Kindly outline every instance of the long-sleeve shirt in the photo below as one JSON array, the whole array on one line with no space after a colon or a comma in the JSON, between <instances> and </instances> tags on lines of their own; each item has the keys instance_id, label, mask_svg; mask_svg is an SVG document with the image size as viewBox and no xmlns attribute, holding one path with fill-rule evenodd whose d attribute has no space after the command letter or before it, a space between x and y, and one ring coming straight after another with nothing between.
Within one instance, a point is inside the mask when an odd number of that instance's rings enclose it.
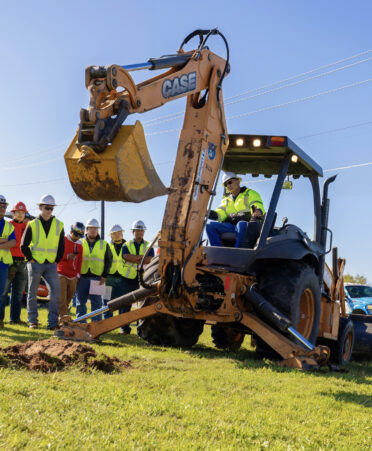
<instances>
[{"instance_id":1,"label":"long-sleeve shirt","mask_svg":"<svg viewBox=\"0 0 372 451\"><path fill-rule=\"evenodd\" d=\"M83 250L81 241L79 240L74 242L69 235L64 237L65 246L64 247L64 253L62 258L57 265L57 270L59 274L64 276L69 279L73 279L79 276L80 274L82 262L82 254ZM75 258L71 259L67 258L69 254L75 254Z\"/></svg>"},{"instance_id":2,"label":"long-sleeve shirt","mask_svg":"<svg viewBox=\"0 0 372 451\"><path fill-rule=\"evenodd\" d=\"M30 246L32 239L32 230L29 224L28 224L23 235L21 243L21 250L28 262L33 259L31 250ZM55 261L57 264L63 256L64 250L64 230L62 229L59 240L56 258ZM40 214L38 218L41 222L42 225L45 232L46 238L50 230L51 225L53 216L47 221L43 219ZM42 263L50 263L47 259Z\"/></svg>"},{"instance_id":3,"label":"long-sleeve shirt","mask_svg":"<svg viewBox=\"0 0 372 451\"><path fill-rule=\"evenodd\" d=\"M27 225L26 223L17 221L18 220L12 220L9 222L13 225L16 238L16 246L10 249L14 261L20 260L24 260L24 256L20 248L22 236Z\"/></svg>"}]
</instances>

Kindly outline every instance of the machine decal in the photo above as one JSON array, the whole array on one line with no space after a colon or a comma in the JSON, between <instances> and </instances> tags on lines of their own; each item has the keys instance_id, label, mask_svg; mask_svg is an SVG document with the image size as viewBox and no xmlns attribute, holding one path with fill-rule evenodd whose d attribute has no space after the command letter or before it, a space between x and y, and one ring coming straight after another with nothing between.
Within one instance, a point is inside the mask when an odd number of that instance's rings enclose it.
<instances>
[{"instance_id":1,"label":"machine decal","mask_svg":"<svg viewBox=\"0 0 372 451\"><path fill-rule=\"evenodd\" d=\"M198 170L197 172L197 176L195 181L195 185L193 197L194 201L196 201L198 196L199 190L199 185L201 178L202 171L204 166L206 153L206 150L204 149L201 154Z\"/></svg>"},{"instance_id":2,"label":"machine decal","mask_svg":"<svg viewBox=\"0 0 372 451\"><path fill-rule=\"evenodd\" d=\"M211 161L212 160L215 158L216 152L216 145L214 143L210 142L208 142L208 157Z\"/></svg>"},{"instance_id":3,"label":"machine decal","mask_svg":"<svg viewBox=\"0 0 372 451\"><path fill-rule=\"evenodd\" d=\"M195 71L188 74L183 74L182 76L164 80L162 87L162 94L164 98L169 98L177 96L196 89L196 73Z\"/></svg>"}]
</instances>

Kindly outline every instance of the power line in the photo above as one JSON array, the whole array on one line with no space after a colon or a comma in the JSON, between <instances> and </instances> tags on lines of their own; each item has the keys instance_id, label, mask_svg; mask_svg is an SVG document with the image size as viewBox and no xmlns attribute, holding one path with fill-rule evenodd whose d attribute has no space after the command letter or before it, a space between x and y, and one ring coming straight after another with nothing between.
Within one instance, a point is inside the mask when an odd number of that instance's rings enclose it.
<instances>
[{"instance_id":1,"label":"power line","mask_svg":"<svg viewBox=\"0 0 372 451\"><path fill-rule=\"evenodd\" d=\"M8 170L21 169L31 167L39 166L50 163L50 162L59 161L61 160L61 157L57 157L49 160L45 160L34 163L30 163L25 165L9 167L2 167L1 166L0 171Z\"/></svg>"},{"instance_id":2,"label":"power line","mask_svg":"<svg viewBox=\"0 0 372 451\"><path fill-rule=\"evenodd\" d=\"M371 125L372 123L372 121L366 121L368 122L364 122L347 126L342 127L325 131L303 136L295 138L294 139L298 140L302 139L306 139L308 138L322 135L335 132L342 131L366 125Z\"/></svg>"},{"instance_id":3,"label":"power line","mask_svg":"<svg viewBox=\"0 0 372 451\"><path fill-rule=\"evenodd\" d=\"M0 187L15 187L24 186L35 185L39 184L55 182L62 181L62 180L66 181L68 180L64 177L62 178L57 178L46 180L39 181L35 182L21 183L4 185L0 185Z\"/></svg>"},{"instance_id":4,"label":"power line","mask_svg":"<svg viewBox=\"0 0 372 451\"><path fill-rule=\"evenodd\" d=\"M354 87L363 85L372 81L372 78L370 78L365 80L357 82L337 88L332 89L318 93L313 95L300 98L294 100L279 104L261 108L256 110L243 113L231 116L226 120L231 120L263 112L264 112L301 102L314 99L324 95L326 95L345 90Z\"/></svg>"},{"instance_id":5,"label":"power line","mask_svg":"<svg viewBox=\"0 0 372 451\"><path fill-rule=\"evenodd\" d=\"M360 86L367 83L371 82L372 78L364 80L347 85L321 92L313 95L300 98L290 101L279 104L273 105L266 107L261 108L256 110L243 113L228 117L227 120L232 120L243 117L255 114L272 110L286 106L298 103L320 97L326 95L345 90L354 87ZM151 136L170 133L182 130L178 128L176 129L171 129L154 132L144 134L147 136Z\"/></svg>"},{"instance_id":6,"label":"power line","mask_svg":"<svg viewBox=\"0 0 372 451\"><path fill-rule=\"evenodd\" d=\"M269 90L248 97L244 97L231 102L225 102L225 105L230 105L234 104L254 98L275 92L285 88L292 87L303 83L312 80L334 73L338 71L343 70L368 61L372 61L372 57L367 59L359 61L343 67L334 69L330 71L326 72L310 77L291 83Z\"/></svg>"},{"instance_id":7,"label":"power line","mask_svg":"<svg viewBox=\"0 0 372 451\"><path fill-rule=\"evenodd\" d=\"M311 70L288 78L271 83L267 85L232 96L225 99L225 105L226 101L235 99L249 94L253 94L260 91L264 89L271 88L286 82L291 81L321 70L326 69L335 65L340 64L344 62L349 61L358 57L363 56L372 52L372 50L368 50L354 55L320 67ZM167 122L181 116L185 112L180 112L158 117L142 123L149 126L158 125L161 123ZM368 58L368 59L348 65L342 68L336 69L332 71L327 72L324 74L320 74L298 82L294 83L295 84L301 83L312 79L350 67L370 60L372 58ZM265 92L257 95L262 95L271 92L276 91L274 90ZM277 89L282 89L285 87L292 86L291 85L284 86ZM231 102L226 104L231 104L235 102Z\"/></svg>"},{"instance_id":8,"label":"power line","mask_svg":"<svg viewBox=\"0 0 372 451\"><path fill-rule=\"evenodd\" d=\"M68 142L67 141L65 142L57 145L57 144L45 149L35 152L24 155L16 159L11 158L12 163L20 161L23 161L31 157L47 154L54 150L55 151L59 150L64 147L65 147Z\"/></svg>"}]
</instances>

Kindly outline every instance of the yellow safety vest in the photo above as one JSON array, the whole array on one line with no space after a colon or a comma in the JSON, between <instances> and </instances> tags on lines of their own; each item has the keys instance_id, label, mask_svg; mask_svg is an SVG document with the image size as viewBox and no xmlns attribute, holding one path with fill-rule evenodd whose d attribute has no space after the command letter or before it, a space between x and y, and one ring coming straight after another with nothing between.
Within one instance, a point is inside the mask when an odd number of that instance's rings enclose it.
<instances>
[{"instance_id":1,"label":"yellow safety vest","mask_svg":"<svg viewBox=\"0 0 372 451\"><path fill-rule=\"evenodd\" d=\"M234 214L240 212L253 212L252 207L253 206L262 210L263 215L265 212L261 196L255 191L247 188L246 190L238 194L235 200L231 194L224 197L220 206L216 210L219 222L224 222L230 214Z\"/></svg>"},{"instance_id":2,"label":"yellow safety vest","mask_svg":"<svg viewBox=\"0 0 372 451\"><path fill-rule=\"evenodd\" d=\"M86 237L82 241L83 250L82 263L81 274L86 274L89 269L91 273L97 276L101 276L103 272L104 268L104 259L107 246L107 242L104 240L97 240L94 245L91 253Z\"/></svg>"},{"instance_id":3,"label":"yellow safety vest","mask_svg":"<svg viewBox=\"0 0 372 451\"><path fill-rule=\"evenodd\" d=\"M9 249L1 249L0 252L0 259L4 264L8 264L8 265L13 263L13 260L12 255ZM9 222L4 220L4 226L3 231L0 238L4 239L8 239L8 238L14 230L14 226L10 223Z\"/></svg>"},{"instance_id":4,"label":"yellow safety vest","mask_svg":"<svg viewBox=\"0 0 372 451\"><path fill-rule=\"evenodd\" d=\"M124 277L131 279L135 279L137 276L137 269L138 265L135 263L125 261L124 268ZM132 240L126 243L125 243L127 247L130 254L133 255L137 255L136 252L136 248L134 242L134 240ZM138 255L144 255L147 249L149 244L147 241L143 241L140 246L139 253Z\"/></svg>"},{"instance_id":5,"label":"yellow safety vest","mask_svg":"<svg viewBox=\"0 0 372 451\"><path fill-rule=\"evenodd\" d=\"M114 244L113 243L109 243L110 248L113 256L113 259L109 274L114 274L117 272L122 276L124 276L124 264L122 256L122 253L124 242L123 242L119 255L116 253L116 249Z\"/></svg>"},{"instance_id":6,"label":"yellow safety vest","mask_svg":"<svg viewBox=\"0 0 372 451\"><path fill-rule=\"evenodd\" d=\"M59 241L63 228L63 222L60 221L53 217L49 232L47 238L41 220L37 218L28 223L32 231L32 237L30 247L33 259L40 263L47 261L54 264L57 254Z\"/></svg>"}]
</instances>

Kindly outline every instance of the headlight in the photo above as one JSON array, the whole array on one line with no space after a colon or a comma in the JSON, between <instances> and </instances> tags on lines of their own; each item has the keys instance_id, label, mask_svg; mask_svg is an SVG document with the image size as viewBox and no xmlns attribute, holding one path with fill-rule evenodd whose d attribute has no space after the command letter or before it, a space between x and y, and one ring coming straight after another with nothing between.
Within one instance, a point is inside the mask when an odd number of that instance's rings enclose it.
<instances>
[{"instance_id":1,"label":"headlight","mask_svg":"<svg viewBox=\"0 0 372 451\"><path fill-rule=\"evenodd\" d=\"M372 314L372 304L368 305L367 304L367 308Z\"/></svg>"}]
</instances>

